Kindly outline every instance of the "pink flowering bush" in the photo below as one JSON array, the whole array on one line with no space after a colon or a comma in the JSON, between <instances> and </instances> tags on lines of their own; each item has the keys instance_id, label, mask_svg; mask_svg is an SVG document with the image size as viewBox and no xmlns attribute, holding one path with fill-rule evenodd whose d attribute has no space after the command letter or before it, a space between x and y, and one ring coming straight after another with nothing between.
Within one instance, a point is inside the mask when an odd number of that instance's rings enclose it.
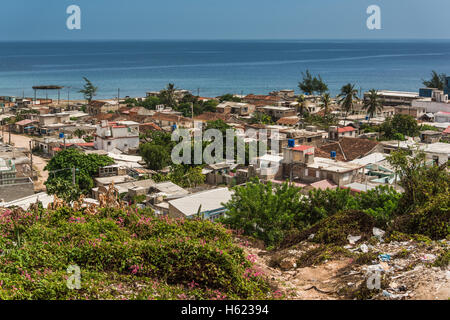
<instances>
[{"instance_id":1,"label":"pink flowering bush","mask_svg":"<svg viewBox=\"0 0 450 320\"><path fill-rule=\"evenodd\" d=\"M273 294L259 271L254 267L255 257L245 255L243 250L233 243L232 234L220 224L201 220L188 220L154 216L151 210L138 210L133 207L123 210L103 208L94 215L64 207L57 210L34 209L29 211L15 210L6 210L0 213L0 299L262 299L273 298ZM71 274L67 272L68 265L78 265L81 271L81 290L70 290L66 283Z\"/></svg>"}]
</instances>

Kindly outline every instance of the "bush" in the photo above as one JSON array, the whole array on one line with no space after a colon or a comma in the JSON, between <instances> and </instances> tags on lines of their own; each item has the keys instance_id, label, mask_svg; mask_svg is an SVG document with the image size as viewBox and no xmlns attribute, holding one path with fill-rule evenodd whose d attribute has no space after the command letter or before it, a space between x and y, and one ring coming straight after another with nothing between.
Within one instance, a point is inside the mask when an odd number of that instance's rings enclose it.
<instances>
[{"instance_id":1,"label":"bush","mask_svg":"<svg viewBox=\"0 0 450 320\"><path fill-rule=\"evenodd\" d=\"M263 299L271 297L270 289L240 248L233 244L231 234L219 224L201 220L170 219L165 217L156 217L148 210L102 208L94 215L64 207L53 211L42 210L38 211L5 210L0 216L0 295L1 299L107 299L121 297L133 299L161 298L178 299L185 296L197 299L223 298L242 299ZM81 270L82 286L81 290L69 290L66 285L66 279L69 275L66 270L69 265L78 265Z\"/></svg>"}]
</instances>

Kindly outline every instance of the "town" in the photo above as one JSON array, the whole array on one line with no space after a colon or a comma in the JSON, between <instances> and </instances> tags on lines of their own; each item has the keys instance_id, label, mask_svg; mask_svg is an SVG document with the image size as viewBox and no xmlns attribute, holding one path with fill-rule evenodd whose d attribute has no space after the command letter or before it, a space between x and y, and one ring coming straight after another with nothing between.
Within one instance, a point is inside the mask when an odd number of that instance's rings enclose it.
<instances>
[{"instance_id":1,"label":"town","mask_svg":"<svg viewBox=\"0 0 450 320\"><path fill-rule=\"evenodd\" d=\"M263 181L279 185L288 180L302 189L306 195L310 189L349 189L353 193L365 192L384 185L402 192L395 169L385 158L395 150L424 151L429 162L441 165L450 159L450 77L441 78L435 73L429 84L417 92L371 90L362 94L351 84L345 85L338 97L331 97L325 84L320 77L313 77L307 70L298 86L303 93L299 95L292 89L271 92L266 95L248 95L227 94L217 97L203 97L178 88L171 84L159 91L147 92L144 97L114 97L108 100L95 100L96 88L87 78L84 92L86 100L62 100L59 93L65 88L57 85L34 87L34 97L0 96L2 136L0 199L2 207L21 207L25 209L39 201L46 207L53 199L53 193L70 201L84 193L84 206L98 205L100 197L113 185L122 200L150 207L158 214L173 217L203 217L213 220L225 213L224 204L232 198L232 186L242 185L256 177ZM177 128L186 128L194 136L200 122L203 128L233 129L245 145L263 139L277 145L278 153L270 151L242 164L228 159L221 163L199 165L188 168L173 165L170 159L171 133ZM63 151L71 150L82 155L106 156L111 161L90 173L92 182L76 188L75 195L66 192L66 185L55 185L64 181L75 185L81 183L78 171L84 169L64 164L49 170L48 162ZM265 129L266 137L245 135L249 129ZM58 99L48 99L48 92L58 95ZM39 93L45 93L45 98L38 98Z\"/></svg>"},{"instance_id":2,"label":"town","mask_svg":"<svg viewBox=\"0 0 450 320\"><path fill-rule=\"evenodd\" d=\"M175 299L179 300L354 299L448 299L448 266L450 123L450 77L434 72L417 93L374 89L362 93L355 84L344 84L337 96L332 96L321 76L305 71L298 84L299 94L293 88L264 94L225 94L215 97L205 97L170 83L141 97L120 97L120 88L111 99L95 99L99 89L87 78L83 78L83 100L70 99L70 89L55 84L33 86L34 97L0 96L1 116L0 241L2 276L0 291L8 299ZM60 93L66 90L68 98L63 100Z\"/></svg>"}]
</instances>

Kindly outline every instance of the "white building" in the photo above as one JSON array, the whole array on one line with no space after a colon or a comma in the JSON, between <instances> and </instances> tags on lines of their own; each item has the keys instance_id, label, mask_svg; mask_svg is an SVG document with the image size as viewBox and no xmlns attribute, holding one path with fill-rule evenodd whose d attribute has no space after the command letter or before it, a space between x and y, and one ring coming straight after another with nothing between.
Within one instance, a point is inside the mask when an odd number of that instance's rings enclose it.
<instances>
[{"instance_id":1,"label":"white building","mask_svg":"<svg viewBox=\"0 0 450 320\"><path fill-rule=\"evenodd\" d=\"M94 140L94 147L99 150L112 151L113 149L117 149L123 152L127 152L131 149L137 149L139 146L139 123L132 121L125 121L109 122L103 121L102 124L97 126L97 131Z\"/></svg>"}]
</instances>

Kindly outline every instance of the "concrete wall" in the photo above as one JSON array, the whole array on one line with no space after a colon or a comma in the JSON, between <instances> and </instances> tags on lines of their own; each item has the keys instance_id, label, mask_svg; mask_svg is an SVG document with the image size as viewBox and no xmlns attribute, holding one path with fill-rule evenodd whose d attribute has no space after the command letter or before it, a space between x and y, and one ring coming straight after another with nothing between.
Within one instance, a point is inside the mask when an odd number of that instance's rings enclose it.
<instances>
[{"instance_id":1,"label":"concrete wall","mask_svg":"<svg viewBox=\"0 0 450 320\"><path fill-rule=\"evenodd\" d=\"M34 186L30 178L22 178L15 181L18 183L10 184L0 185L0 199L2 199L6 202L13 201L25 197L29 196L34 194Z\"/></svg>"}]
</instances>

